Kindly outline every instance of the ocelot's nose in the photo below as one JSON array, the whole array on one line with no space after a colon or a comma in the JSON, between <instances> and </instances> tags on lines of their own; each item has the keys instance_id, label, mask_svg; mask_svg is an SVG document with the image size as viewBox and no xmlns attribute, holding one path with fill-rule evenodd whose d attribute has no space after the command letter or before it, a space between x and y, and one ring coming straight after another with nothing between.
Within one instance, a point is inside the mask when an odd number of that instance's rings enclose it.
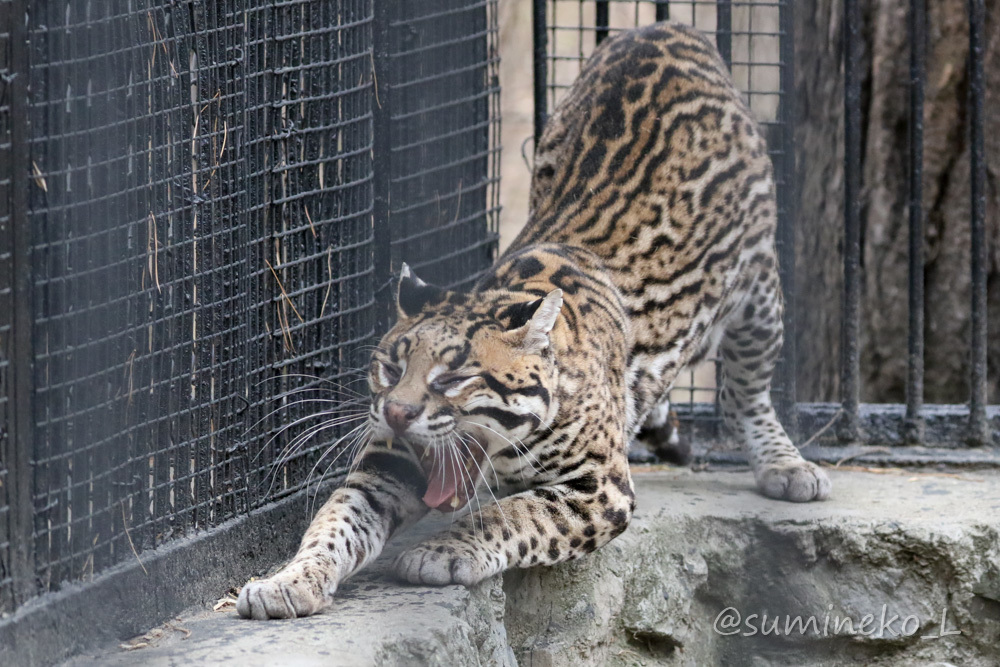
<instances>
[{"instance_id":1,"label":"ocelot's nose","mask_svg":"<svg viewBox=\"0 0 1000 667\"><path fill-rule=\"evenodd\" d=\"M387 423L397 435L402 435L408 428L413 421L420 415L423 410L423 406L414 405L393 401L386 401L384 408L384 413Z\"/></svg>"}]
</instances>

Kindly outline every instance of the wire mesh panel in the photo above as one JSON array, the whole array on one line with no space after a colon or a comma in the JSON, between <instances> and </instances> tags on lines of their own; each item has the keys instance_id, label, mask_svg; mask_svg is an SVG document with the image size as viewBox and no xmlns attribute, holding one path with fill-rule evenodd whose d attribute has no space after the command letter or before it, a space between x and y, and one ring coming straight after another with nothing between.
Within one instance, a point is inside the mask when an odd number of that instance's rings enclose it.
<instances>
[{"instance_id":1,"label":"wire mesh panel","mask_svg":"<svg viewBox=\"0 0 1000 667\"><path fill-rule=\"evenodd\" d=\"M132 0L0 1L0 27L27 31L0 32L0 77L26 85L20 98L3 85L0 112L0 612L12 610L27 597L94 574L173 538L205 529L300 489L344 467L367 412L360 382L379 322L376 294L391 273L375 259L394 253L443 284L465 283L490 264L496 240L498 116L495 1L455 0L395 8L391 22L376 27L373 0L228 0L217 2L156 3ZM391 54L393 93L383 109L375 89L375 44ZM391 122L391 142L377 146L374 120L380 112ZM378 197L393 201L391 215L375 216ZM385 179L376 179L376 161L385 166ZM11 475L11 460L26 473Z\"/></svg>"},{"instance_id":2,"label":"wire mesh panel","mask_svg":"<svg viewBox=\"0 0 1000 667\"><path fill-rule=\"evenodd\" d=\"M498 240L498 145L499 123L498 100L497 8L495 0L431 0L394 3L390 25L391 119L391 210L393 267L407 261L424 280L442 285L468 284L492 262Z\"/></svg>"},{"instance_id":3,"label":"wire mesh panel","mask_svg":"<svg viewBox=\"0 0 1000 667\"><path fill-rule=\"evenodd\" d=\"M245 165L236 152L243 141L245 97L234 56L245 40L244 15L207 16L220 5L137 9L129 3L73 3L39 3L30 10L32 142L31 225L34 235L33 256L36 419L34 476L36 573L43 591L66 579L84 578L142 549L233 515L239 482L225 445L238 430L236 397L246 374L246 360L233 345L246 337L250 299L246 230L238 216Z\"/></svg>"},{"instance_id":4,"label":"wire mesh panel","mask_svg":"<svg viewBox=\"0 0 1000 667\"><path fill-rule=\"evenodd\" d=\"M8 463L11 459L12 445L10 434L10 341L12 330L13 302L13 240L10 209L12 175L9 170L3 168L0 172L0 615L13 609L13 579L11 567L11 537L10 533L11 481ZM11 73L10 64L11 35L10 31L12 2L0 0L0 80L8 81ZM10 124L11 110L10 89L7 84L0 87L0 164L11 164L11 129Z\"/></svg>"},{"instance_id":5,"label":"wire mesh panel","mask_svg":"<svg viewBox=\"0 0 1000 667\"><path fill-rule=\"evenodd\" d=\"M260 354L270 340L270 367L260 362L247 390L260 383L270 401L254 402L254 433L267 433L288 424L302 424L276 439L261 452L259 446L248 451L254 471L255 496L257 504L298 489L330 466L347 462L333 457L314 470L320 451L330 443L331 437L304 438L326 428L326 435L339 437L359 423L331 423L327 409L338 408L358 390L356 384L368 353L359 346L370 343L374 330L372 197L373 185L372 3L368 0L333 3L317 0L274 3L273 43L265 45L268 61L252 70L273 69L264 98L268 99L272 140L266 145L271 206L255 212L257 228L252 234L258 265L254 268L270 287L263 292L267 301L258 304L263 324L253 329L261 341L251 341L247 354Z\"/></svg>"},{"instance_id":6,"label":"wire mesh panel","mask_svg":"<svg viewBox=\"0 0 1000 667\"><path fill-rule=\"evenodd\" d=\"M548 32L548 98L550 109L572 84L584 63L600 40L624 30L662 20L670 20L691 25L715 38L722 57L729 65L734 79L757 118L766 126L776 122L782 91L780 77L782 64L781 52L780 10L785 3L773 0L696 0L692 1L614 0L580 2L576 0L549 0L546 23Z\"/></svg>"},{"instance_id":7,"label":"wire mesh panel","mask_svg":"<svg viewBox=\"0 0 1000 667\"><path fill-rule=\"evenodd\" d=\"M720 0L670 1L664 0L546 0L543 35L537 34L540 27L536 22L536 43L545 39L544 64L536 62L536 78L541 73L545 76L544 98L535 102L550 111L572 85L584 64L600 41L621 31L663 20L670 20L691 25L715 38L716 44L746 102L764 131L775 168L778 197L779 221L778 245L786 294L791 292L791 242L789 237L793 183L791 64L792 35L790 2L771 0L726 1ZM672 404L688 419L718 420L717 410L695 409L695 404L717 402L717 370L715 360L685 373L679 378L671 395ZM794 375L788 367L793 356L787 344L777 370L773 393L787 425L794 405ZM786 331L795 324L790 313L786 313Z\"/></svg>"},{"instance_id":8,"label":"wire mesh panel","mask_svg":"<svg viewBox=\"0 0 1000 667\"><path fill-rule=\"evenodd\" d=\"M288 393L305 385L302 373L335 379L358 364L359 344L371 338L371 2L197 3L142 7L126 2L41 3L30 12L32 172L29 224L33 230L35 375L35 565L42 589L82 577L176 536L209 527L303 485L320 443L279 462L275 453L288 438L263 445L271 428L298 413L277 414L246 431Z\"/></svg>"}]
</instances>

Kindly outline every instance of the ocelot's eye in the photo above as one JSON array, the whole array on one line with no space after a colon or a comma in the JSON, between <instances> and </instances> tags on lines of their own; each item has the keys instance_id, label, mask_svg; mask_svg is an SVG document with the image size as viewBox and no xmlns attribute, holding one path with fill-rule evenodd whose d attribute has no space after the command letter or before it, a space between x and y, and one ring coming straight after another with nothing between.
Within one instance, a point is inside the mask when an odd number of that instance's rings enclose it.
<instances>
[{"instance_id":1,"label":"ocelot's eye","mask_svg":"<svg viewBox=\"0 0 1000 667\"><path fill-rule=\"evenodd\" d=\"M457 387L475 376L461 375L456 376L446 376L435 379L431 384L431 388L442 393Z\"/></svg>"},{"instance_id":2,"label":"ocelot's eye","mask_svg":"<svg viewBox=\"0 0 1000 667\"><path fill-rule=\"evenodd\" d=\"M402 373L401 369L397 366L383 362L378 363L379 378L383 385L390 387L395 386L400 380Z\"/></svg>"}]
</instances>

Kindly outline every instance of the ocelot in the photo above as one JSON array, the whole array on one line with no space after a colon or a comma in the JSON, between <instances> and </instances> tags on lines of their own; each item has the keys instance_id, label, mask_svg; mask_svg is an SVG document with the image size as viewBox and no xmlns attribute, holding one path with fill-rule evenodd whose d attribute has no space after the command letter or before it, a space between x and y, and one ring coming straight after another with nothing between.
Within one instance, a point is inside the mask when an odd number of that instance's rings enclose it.
<instances>
[{"instance_id":1,"label":"ocelot","mask_svg":"<svg viewBox=\"0 0 1000 667\"><path fill-rule=\"evenodd\" d=\"M309 615L328 605L340 582L377 557L394 530L433 509L460 512L450 530L403 553L395 563L397 574L409 582L471 585L508 568L550 565L586 555L626 530L635 499L625 450L642 428L654 432L667 418L664 401L679 371L714 351L722 357L721 407L726 423L744 446L762 494L796 502L826 498L831 486L824 472L802 458L777 420L769 395L770 378L782 341L782 303L774 243L776 220L775 184L764 140L713 45L691 27L661 23L608 38L596 50L551 118L536 148L529 221L515 241L470 293L447 291L422 282L404 266L398 288L398 321L374 351L370 366L370 433L349 477L315 516L293 560L274 577L245 585L238 601L239 614L258 619Z\"/></svg>"}]
</instances>

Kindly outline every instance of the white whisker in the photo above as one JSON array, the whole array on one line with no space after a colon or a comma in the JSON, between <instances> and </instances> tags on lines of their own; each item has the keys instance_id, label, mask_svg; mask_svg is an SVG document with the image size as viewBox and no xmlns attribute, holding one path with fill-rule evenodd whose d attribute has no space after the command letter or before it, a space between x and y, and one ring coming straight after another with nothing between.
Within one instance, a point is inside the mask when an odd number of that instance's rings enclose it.
<instances>
[{"instance_id":1,"label":"white whisker","mask_svg":"<svg viewBox=\"0 0 1000 667\"><path fill-rule=\"evenodd\" d=\"M267 495L270 496L274 484L277 479L277 471L294 457L298 450L302 448L306 442L320 432L327 429L336 427L344 423L340 420L334 419L312 426L301 434L297 435L282 451L277 460L271 465L276 475L272 478L272 482L268 489ZM331 448L336 446L341 440L355 430L358 427L355 428L332 445Z\"/></svg>"},{"instance_id":2,"label":"white whisker","mask_svg":"<svg viewBox=\"0 0 1000 667\"><path fill-rule=\"evenodd\" d=\"M370 426L366 423L356 427L324 452L317 460L306 479L306 487L308 496L309 481L320 462L344 440L353 433L355 434L348 445L340 449L325 468L316 485L317 493L321 487L324 479L331 469L345 452L350 450L351 446L361 439L369 435ZM310 498L307 507L307 514L312 516L314 506L314 498Z\"/></svg>"},{"instance_id":3,"label":"white whisker","mask_svg":"<svg viewBox=\"0 0 1000 667\"><path fill-rule=\"evenodd\" d=\"M369 446L375 441L374 438L370 438L367 442L362 445L357 445L350 465L349 465L346 478L348 478L356 472Z\"/></svg>"},{"instance_id":4,"label":"white whisker","mask_svg":"<svg viewBox=\"0 0 1000 667\"><path fill-rule=\"evenodd\" d=\"M253 458L254 462L258 458L277 437L287 430L305 421L326 415L335 414L334 412L327 412L325 413L317 413L303 417L288 424L279 429L261 448ZM367 419L367 415L359 415L347 415L322 422L321 425L335 425L344 424L363 419ZM294 452L294 444L298 441L302 433L291 440L278 454L279 460L291 447ZM315 428L315 425L306 430Z\"/></svg>"},{"instance_id":5,"label":"white whisker","mask_svg":"<svg viewBox=\"0 0 1000 667\"><path fill-rule=\"evenodd\" d=\"M542 474L542 470L534 466L528 458L529 457L533 458L544 470L544 466L534 455L521 440L515 437L514 439L518 441L523 449L523 453L513 441L503 434L488 426L477 422L473 422L465 420L468 424L484 428L497 435L513 447L520 457L523 454L529 466L535 474ZM523 471L522 473L522 482L523 480Z\"/></svg>"},{"instance_id":6,"label":"white whisker","mask_svg":"<svg viewBox=\"0 0 1000 667\"><path fill-rule=\"evenodd\" d=\"M541 417L534 412L530 410L525 409L527 413L534 417L538 420L539 426L543 426L550 434L554 435L555 433L553 429L549 425L545 425Z\"/></svg>"},{"instance_id":7,"label":"white whisker","mask_svg":"<svg viewBox=\"0 0 1000 667\"><path fill-rule=\"evenodd\" d=\"M352 404L334 399L310 398L305 398L294 401L288 404L282 405L267 413L245 431L242 434L244 437L259 426L267 419L276 414L293 406L310 403L327 403L336 404L339 406L337 410L323 410L310 416L336 413L351 414L367 414L367 408L363 413L360 411L346 411L341 408Z\"/></svg>"},{"instance_id":8,"label":"white whisker","mask_svg":"<svg viewBox=\"0 0 1000 667\"><path fill-rule=\"evenodd\" d=\"M334 389L354 393L358 396L363 398L364 394L358 392L332 380L314 375L302 373L287 373L262 380L252 385L254 387L258 387L264 384L284 379L297 378L306 378L330 385ZM291 391L297 391L301 389L329 390L331 387L302 387ZM361 382L360 378L352 382Z\"/></svg>"},{"instance_id":9,"label":"white whisker","mask_svg":"<svg viewBox=\"0 0 1000 667\"><path fill-rule=\"evenodd\" d=\"M499 501L487 481L486 487L494 501L507 529L510 530L510 527ZM470 433L466 433L483 452L485 458L493 469L494 477L499 488L499 482L496 471L488 454L479 442ZM486 478L480 465L476 460L474 455L471 458L479 470L480 476L484 479ZM480 505L480 519L482 524L482 519L481 504ZM476 489L477 501L478 503L478 489Z\"/></svg>"},{"instance_id":10,"label":"white whisker","mask_svg":"<svg viewBox=\"0 0 1000 667\"><path fill-rule=\"evenodd\" d=\"M472 524L474 536L476 535L475 514L478 511L480 523L480 527L485 539L485 526L483 522L482 504L479 498L478 491L477 480L473 479L473 473L467 469L463 462L460 467L465 474L465 479L468 479L473 495L467 499L470 516L470 523ZM460 433L455 431L455 436L459 442L464 443ZM471 502L474 498L477 509L473 510ZM469 451L469 457L475 459L471 455L471 451ZM465 445L466 450L468 451L468 445ZM463 485L465 484L463 478Z\"/></svg>"}]
</instances>

